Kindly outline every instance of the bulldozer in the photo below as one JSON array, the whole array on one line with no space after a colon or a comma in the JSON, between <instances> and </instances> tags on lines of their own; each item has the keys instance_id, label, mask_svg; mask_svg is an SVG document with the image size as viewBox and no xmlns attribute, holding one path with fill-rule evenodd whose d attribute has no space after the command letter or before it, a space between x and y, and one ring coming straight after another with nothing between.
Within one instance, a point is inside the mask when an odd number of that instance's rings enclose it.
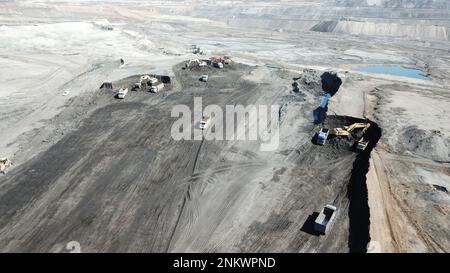
<instances>
[{"instance_id":1,"label":"bulldozer","mask_svg":"<svg viewBox=\"0 0 450 273\"><path fill-rule=\"evenodd\" d=\"M194 54L198 54L203 55L204 53L203 49L202 51L200 47L196 45L192 45L190 49L190 51Z\"/></svg>"},{"instance_id":2,"label":"bulldozer","mask_svg":"<svg viewBox=\"0 0 450 273\"><path fill-rule=\"evenodd\" d=\"M330 133L330 134L335 135L341 137L350 137L351 134L353 130L358 129L362 129L361 135L365 133L370 126L370 123L354 123L348 126L344 126L344 128L333 128Z\"/></svg>"}]
</instances>

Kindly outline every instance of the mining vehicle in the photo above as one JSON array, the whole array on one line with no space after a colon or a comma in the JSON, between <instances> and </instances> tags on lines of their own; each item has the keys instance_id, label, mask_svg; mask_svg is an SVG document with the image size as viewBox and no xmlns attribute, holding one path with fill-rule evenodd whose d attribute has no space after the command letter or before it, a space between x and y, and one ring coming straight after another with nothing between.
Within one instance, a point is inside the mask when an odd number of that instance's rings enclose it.
<instances>
[{"instance_id":1,"label":"mining vehicle","mask_svg":"<svg viewBox=\"0 0 450 273\"><path fill-rule=\"evenodd\" d=\"M314 223L314 230L322 234L326 234L326 233L329 229L331 225L333 220L334 220L337 208L333 205L329 204L327 204L321 211Z\"/></svg>"}]
</instances>

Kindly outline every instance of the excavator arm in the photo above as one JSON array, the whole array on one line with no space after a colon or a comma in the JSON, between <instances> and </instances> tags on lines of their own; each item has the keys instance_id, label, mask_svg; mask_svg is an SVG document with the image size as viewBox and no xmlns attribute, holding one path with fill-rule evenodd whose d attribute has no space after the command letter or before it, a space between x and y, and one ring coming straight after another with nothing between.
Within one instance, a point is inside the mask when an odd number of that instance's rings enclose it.
<instances>
[{"instance_id":1,"label":"excavator arm","mask_svg":"<svg viewBox=\"0 0 450 273\"><path fill-rule=\"evenodd\" d=\"M345 126L344 129L350 133L355 129L359 129L363 128L363 133L370 127L370 123L354 123L349 126Z\"/></svg>"},{"instance_id":2,"label":"excavator arm","mask_svg":"<svg viewBox=\"0 0 450 273\"><path fill-rule=\"evenodd\" d=\"M344 126L344 128L336 128L332 129L331 134L333 134L337 136L349 136L353 130L362 128L362 134L364 134L370 126L370 123L354 123L348 126Z\"/></svg>"}]
</instances>

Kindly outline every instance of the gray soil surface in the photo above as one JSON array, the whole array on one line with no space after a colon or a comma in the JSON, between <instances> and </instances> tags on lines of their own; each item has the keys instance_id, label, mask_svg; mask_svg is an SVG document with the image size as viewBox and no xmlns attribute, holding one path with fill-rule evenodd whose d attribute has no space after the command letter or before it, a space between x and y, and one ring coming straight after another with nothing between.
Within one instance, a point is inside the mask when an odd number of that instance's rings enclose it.
<instances>
[{"instance_id":1,"label":"gray soil surface","mask_svg":"<svg viewBox=\"0 0 450 273\"><path fill-rule=\"evenodd\" d=\"M355 154L349 150L349 146L330 139L330 145L316 146L307 138L284 144L282 152L260 152L257 143L237 141L175 141L170 136L171 125L175 119L170 117L171 108L178 103L192 106L194 96L202 96L204 104L230 105L239 104L247 105L259 102L279 102L289 96L299 96L289 89L292 79L278 77L281 71L269 72L270 76L285 84L285 89L249 80L260 68L234 63L222 70L209 67L198 70L183 70L181 64L174 67L173 85L161 93L155 94L131 90L124 100L114 99L112 91L98 90L89 99L93 104L80 96L72 104L96 108L79 125L48 149L13 170L3 179L0 190L0 241L4 251L31 251L36 252L63 251L66 242L77 240L86 252L238 251L265 252L273 251L348 252L348 213L347 184ZM339 209L334 228L325 236L318 236L312 229L313 216L326 203L336 204ZM304 106L296 109L297 119L310 119L311 112L301 110L314 107L307 102L300 102ZM294 130L310 133L315 129L310 121ZM136 77L114 83L115 87L130 85ZM206 72L210 77L208 84L198 81L199 76ZM311 96L317 104L320 92L316 90ZM61 113L61 117L75 109L70 106ZM295 122L288 118L282 124ZM344 120L332 125L345 125Z\"/></svg>"},{"instance_id":2,"label":"gray soil surface","mask_svg":"<svg viewBox=\"0 0 450 273\"><path fill-rule=\"evenodd\" d=\"M360 252L366 249L370 252L450 252L450 92L450 53L449 48L450 2L446 0L403 0L208 1L87 1L69 0L61 1L1 1L0 11L0 158L7 157L13 163L0 178L0 252L67 252L68 241L79 241L83 252L212 251ZM193 108L194 97L202 97L204 105L279 105L280 143L276 152L260 152L260 141L176 141L171 138L171 127L176 118L170 117L173 106L181 104ZM324 147L313 145L311 137L321 129L313 124L313 119L325 113L317 110L324 93L320 80L324 72L336 73L342 81L338 92L330 98L325 126L340 127L356 120L369 119L382 137L370 151L359 155L349 150L353 141L329 139ZM114 99L114 93L120 87L131 87L143 73L169 76L171 80L159 94L131 90L124 100ZM337 218L327 236L318 236L310 229L315 216L327 202L338 206ZM233 63L221 70L210 67L182 70L185 60L230 55ZM361 67L390 66L420 70L428 78L424 80L393 75L362 72ZM114 82L112 91L98 89L103 82ZM192 54L192 45L198 45L205 54ZM210 75L207 84L198 80L202 74Z\"/></svg>"}]
</instances>

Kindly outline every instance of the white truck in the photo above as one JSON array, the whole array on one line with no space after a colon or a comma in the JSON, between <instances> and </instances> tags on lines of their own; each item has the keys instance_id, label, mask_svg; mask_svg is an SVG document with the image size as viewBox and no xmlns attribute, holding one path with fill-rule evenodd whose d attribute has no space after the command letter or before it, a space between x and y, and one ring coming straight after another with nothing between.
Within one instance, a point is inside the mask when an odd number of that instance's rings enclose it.
<instances>
[{"instance_id":1,"label":"white truck","mask_svg":"<svg viewBox=\"0 0 450 273\"><path fill-rule=\"evenodd\" d=\"M328 137L329 133L329 129L323 128L322 128L318 134L317 137L317 141L315 142L319 145L324 145Z\"/></svg>"},{"instance_id":2,"label":"white truck","mask_svg":"<svg viewBox=\"0 0 450 273\"><path fill-rule=\"evenodd\" d=\"M203 74L200 78L201 81L206 82L208 81L208 75L207 74Z\"/></svg>"},{"instance_id":3,"label":"white truck","mask_svg":"<svg viewBox=\"0 0 450 273\"><path fill-rule=\"evenodd\" d=\"M150 87L149 91L153 93L156 93L160 91L164 88L164 85L161 81L159 84L153 85Z\"/></svg>"},{"instance_id":4,"label":"white truck","mask_svg":"<svg viewBox=\"0 0 450 273\"><path fill-rule=\"evenodd\" d=\"M133 87L134 90L141 89L142 87L142 83L140 82L136 82Z\"/></svg>"},{"instance_id":5,"label":"white truck","mask_svg":"<svg viewBox=\"0 0 450 273\"><path fill-rule=\"evenodd\" d=\"M364 139L364 137L361 138L361 139L357 141L356 146L357 151L364 151L367 147L369 143L369 140Z\"/></svg>"},{"instance_id":6,"label":"white truck","mask_svg":"<svg viewBox=\"0 0 450 273\"><path fill-rule=\"evenodd\" d=\"M124 98L128 92L128 88L120 88L118 92L117 93L117 98L121 99L125 99Z\"/></svg>"},{"instance_id":7,"label":"white truck","mask_svg":"<svg viewBox=\"0 0 450 273\"><path fill-rule=\"evenodd\" d=\"M210 118L209 116L203 116L201 121L200 122L200 126L199 126L202 130L207 128L208 124L209 124Z\"/></svg>"},{"instance_id":8,"label":"white truck","mask_svg":"<svg viewBox=\"0 0 450 273\"><path fill-rule=\"evenodd\" d=\"M327 230L330 226L335 217L336 212L337 208L331 204L327 204L321 211L314 223L314 230L322 234L325 234Z\"/></svg>"}]
</instances>

